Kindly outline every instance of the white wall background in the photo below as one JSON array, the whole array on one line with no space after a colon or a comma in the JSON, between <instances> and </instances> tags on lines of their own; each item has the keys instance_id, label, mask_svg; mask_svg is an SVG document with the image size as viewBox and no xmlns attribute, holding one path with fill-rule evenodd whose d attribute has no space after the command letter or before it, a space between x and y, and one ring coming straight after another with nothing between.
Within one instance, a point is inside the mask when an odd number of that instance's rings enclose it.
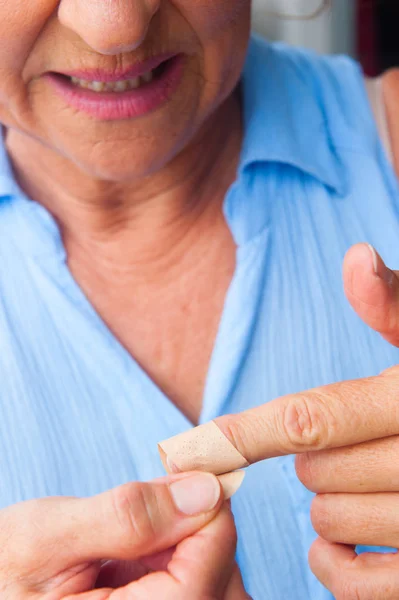
<instances>
[{"instance_id":1,"label":"white wall background","mask_svg":"<svg viewBox=\"0 0 399 600\"><path fill-rule=\"evenodd\" d=\"M296 45L313 48L317 51L324 53L345 53L355 56L355 0L332 0L331 7L316 18L306 21L285 19L271 15L268 11L288 14L303 15L312 13L320 4L321 0L253 0L253 19L254 29L272 39L280 39Z\"/></svg>"}]
</instances>

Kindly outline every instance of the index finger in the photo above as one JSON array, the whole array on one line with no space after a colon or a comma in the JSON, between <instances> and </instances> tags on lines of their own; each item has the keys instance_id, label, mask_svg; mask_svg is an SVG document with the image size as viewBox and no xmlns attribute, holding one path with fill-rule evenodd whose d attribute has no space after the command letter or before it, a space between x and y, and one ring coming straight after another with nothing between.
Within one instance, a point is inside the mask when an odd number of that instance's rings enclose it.
<instances>
[{"instance_id":1,"label":"index finger","mask_svg":"<svg viewBox=\"0 0 399 600\"><path fill-rule=\"evenodd\" d=\"M296 394L281 397L259 407L234 415L226 415L215 420L216 424L238 451L250 463L273 457L347 446L399 434L399 370L394 368L378 376L365 379L342 382Z\"/></svg>"},{"instance_id":2,"label":"index finger","mask_svg":"<svg viewBox=\"0 0 399 600\"><path fill-rule=\"evenodd\" d=\"M249 464L273 457L352 445L372 440L399 434L399 369L395 367L376 377L338 383L296 394L281 397L258 407L233 415L226 415L177 436L160 444L165 466L171 471L202 470L218 474L243 468Z\"/></svg>"}]
</instances>

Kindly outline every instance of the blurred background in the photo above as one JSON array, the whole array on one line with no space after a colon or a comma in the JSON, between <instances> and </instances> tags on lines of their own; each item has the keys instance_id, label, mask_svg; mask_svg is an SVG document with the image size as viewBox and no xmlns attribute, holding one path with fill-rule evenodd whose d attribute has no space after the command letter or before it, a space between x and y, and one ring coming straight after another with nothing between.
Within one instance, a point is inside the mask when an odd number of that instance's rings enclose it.
<instances>
[{"instance_id":1,"label":"blurred background","mask_svg":"<svg viewBox=\"0 0 399 600\"><path fill-rule=\"evenodd\" d=\"M254 29L271 39L283 40L291 44L312 48L321 53L343 53L348 54L360 60L367 74L374 75L393 65L399 66L399 0L330 0L326 9L311 19L311 15L318 12L323 0L253 0L253 21Z\"/></svg>"}]
</instances>

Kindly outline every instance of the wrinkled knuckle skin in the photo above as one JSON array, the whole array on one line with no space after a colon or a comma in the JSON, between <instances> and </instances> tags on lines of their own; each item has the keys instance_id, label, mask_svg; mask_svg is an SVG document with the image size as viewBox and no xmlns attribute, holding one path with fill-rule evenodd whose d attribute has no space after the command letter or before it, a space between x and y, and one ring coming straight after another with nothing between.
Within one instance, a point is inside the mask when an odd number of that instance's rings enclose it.
<instances>
[{"instance_id":1,"label":"wrinkled knuckle skin","mask_svg":"<svg viewBox=\"0 0 399 600\"><path fill-rule=\"evenodd\" d=\"M116 488L113 492L113 505L117 521L120 527L128 548L135 548L150 547L159 538L155 521L156 513L154 509L157 505L153 489L149 485L138 483L133 483Z\"/></svg>"},{"instance_id":2,"label":"wrinkled knuckle skin","mask_svg":"<svg viewBox=\"0 0 399 600\"><path fill-rule=\"evenodd\" d=\"M297 396L290 401L286 406L283 413L283 427L289 446L294 448L315 450L323 448L328 441L329 435L329 431L323 403L316 395L312 396Z\"/></svg>"},{"instance_id":3,"label":"wrinkled knuckle skin","mask_svg":"<svg viewBox=\"0 0 399 600\"><path fill-rule=\"evenodd\" d=\"M358 581L356 580L341 578L339 582L338 593L336 596L336 600L371 600L371 598L365 596L361 593Z\"/></svg>"}]
</instances>

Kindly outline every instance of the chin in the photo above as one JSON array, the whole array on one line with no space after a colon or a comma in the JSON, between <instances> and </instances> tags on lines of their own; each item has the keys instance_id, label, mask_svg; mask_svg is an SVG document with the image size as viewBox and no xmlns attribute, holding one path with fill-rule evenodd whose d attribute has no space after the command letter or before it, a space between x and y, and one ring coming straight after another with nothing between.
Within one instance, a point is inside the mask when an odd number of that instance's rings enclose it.
<instances>
[{"instance_id":1,"label":"chin","mask_svg":"<svg viewBox=\"0 0 399 600\"><path fill-rule=\"evenodd\" d=\"M158 171L170 161L173 155L168 148L163 149L158 147L155 154L153 148L147 148L143 145L138 147L134 144L125 146L121 152L121 146L117 149L108 148L107 145L99 145L95 146L91 154L85 153L72 153L68 156L78 167L81 172L100 180L118 183L127 183L140 180Z\"/></svg>"},{"instance_id":2,"label":"chin","mask_svg":"<svg viewBox=\"0 0 399 600\"><path fill-rule=\"evenodd\" d=\"M72 121L67 122L67 126L47 128L43 136L47 146L55 150L89 176L114 181L126 182L144 178L155 173L171 162L174 158L189 141L193 134L191 126L180 120L176 128L174 116L166 118L162 115L151 115L151 119L144 123L126 121L125 123L90 123Z\"/></svg>"}]
</instances>

